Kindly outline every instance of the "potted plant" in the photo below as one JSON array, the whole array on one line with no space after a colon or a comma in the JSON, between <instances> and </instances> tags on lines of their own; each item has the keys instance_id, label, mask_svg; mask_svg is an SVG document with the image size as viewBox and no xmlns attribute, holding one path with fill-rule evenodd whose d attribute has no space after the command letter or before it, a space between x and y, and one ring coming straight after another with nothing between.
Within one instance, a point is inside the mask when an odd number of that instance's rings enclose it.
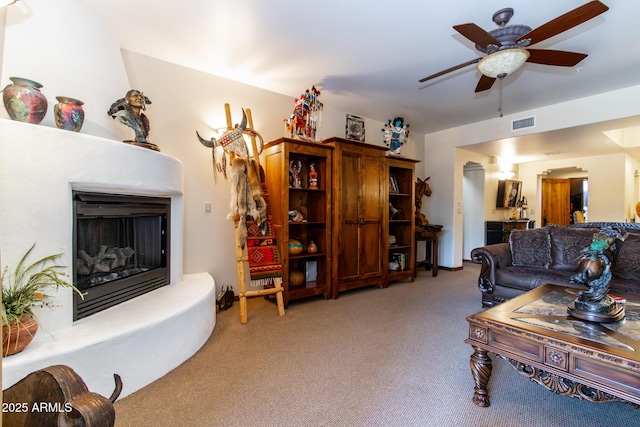
<instances>
[{"instance_id":1,"label":"potted plant","mask_svg":"<svg viewBox=\"0 0 640 427\"><path fill-rule=\"evenodd\" d=\"M65 280L66 275L62 270L65 267L52 263L63 254L57 254L46 256L28 265L26 261L35 246L35 244L21 257L14 270L10 270L8 266L3 269L1 278L2 286L2 313L3 357L20 352L30 343L38 329L38 322L32 311L33 307L54 307L47 292L52 288L67 287L71 288L82 296L79 290Z\"/></svg>"}]
</instances>

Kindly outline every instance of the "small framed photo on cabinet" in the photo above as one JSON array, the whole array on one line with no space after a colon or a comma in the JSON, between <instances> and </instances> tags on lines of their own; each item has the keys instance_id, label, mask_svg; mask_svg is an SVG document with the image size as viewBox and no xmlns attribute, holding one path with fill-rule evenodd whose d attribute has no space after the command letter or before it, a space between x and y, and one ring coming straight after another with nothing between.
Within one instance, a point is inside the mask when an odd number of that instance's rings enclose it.
<instances>
[{"instance_id":1,"label":"small framed photo on cabinet","mask_svg":"<svg viewBox=\"0 0 640 427\"><path fill-rule=\"evenodd\" d=\"M364 119L358 116L347 114L346 117L346 127L345 129L346 139L354 140L360 142L365 142L365 124Z\"/></svg>"}]
</instances>

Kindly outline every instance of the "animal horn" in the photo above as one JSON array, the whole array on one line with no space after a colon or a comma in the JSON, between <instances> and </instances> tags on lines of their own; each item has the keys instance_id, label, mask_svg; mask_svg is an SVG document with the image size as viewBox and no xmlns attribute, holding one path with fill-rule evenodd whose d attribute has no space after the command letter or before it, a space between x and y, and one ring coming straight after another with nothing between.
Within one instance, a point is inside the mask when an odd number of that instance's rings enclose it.
<instances>
[{"instance_id":1,"label":"animal horn","mask_svg":"<svg viewBox=\"0 0 640 427\"><path fill-rule=\"evenodd\" d=\"M212 137L211 140L207 140L203 138L199 135L198 131L196 131L197 136L200 142L207 147L212 148L213 148L217 145L217 141L216 139Z\"/></svg>"},{"instance_id":2,"label":"animal horn","mask_svg":"<svg viewBox=\"0 0 640 427\"><path fill-rule=\"evenodd\" d=\"M244 108L242 109L243 117L241 122L238 126L238 128L240 131L244 131L247 127L247 121L248 121Z\"/></svg>"},{"instance_id":3,"label":"animal horn","mask_svg":"<svg viewBox=\"0 0 640 427\"><path fill-rule=\"evenodd\" d=\"M115 403L121 392L123 387L122 381L120 375L116 374L114 374L115 386L115 388L108 400L112 403Z\"/></svg>"}]
</instances>

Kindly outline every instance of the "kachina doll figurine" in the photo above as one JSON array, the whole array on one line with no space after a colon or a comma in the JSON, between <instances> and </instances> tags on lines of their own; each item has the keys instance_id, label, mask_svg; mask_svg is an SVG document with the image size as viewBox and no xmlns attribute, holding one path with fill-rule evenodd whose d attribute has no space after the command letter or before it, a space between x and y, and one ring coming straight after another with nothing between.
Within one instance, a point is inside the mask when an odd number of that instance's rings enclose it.
<instances>
[{"instance_id":1,"label":"kachina doll figurine","mask_svg":"<svg viewBox=\"0 0 640 427\"><path fill-rule=\"evenodd\" d=\"M318 189L318 173L315 168L315 164L314 163L310 163L309 168L309 188L312 189Z\"/></svg>"},{"instance_id":2,"label":"kachina doll figurine","mask_svg":"<svg viewBox=\"0 0 640 427\"><path fill-rule=\"evenodd\" d=\"M400 155L401 146L407 142L409 134L409 125L404 123L404 119L401 117L397 117L392 120L389 120L382 130L384 134L384 141L386 146L390 148L395 155Z\"/></svg>"},{"instance_id":3,"label":"kachina doll figurine","mask_svg":"<svg viewBox=\"0 0 640 427\"><path fill-rule=\"evenodd\" d=\"M294 100L295 105L294 110L288 119L285 119L285 124L288 137L301 139L306 141L315 142L317 137L317 130L321 122L323 106L323 103L318 99L321 93L314 85L311 89L307 89L300 97Z\"/></svg>"},{"instance_id":4,"label":"kachina doll figurine","mask_svg":"<svg viewBox=\"0 0 640 427\"><path fill-rule=\"evenodd\" d=\"M290 187L295 188L302 188L300 174L302 170L302 163L298 159L297 165L293 160L289 162L289 181Z\"/></svg>"}]
</instances>

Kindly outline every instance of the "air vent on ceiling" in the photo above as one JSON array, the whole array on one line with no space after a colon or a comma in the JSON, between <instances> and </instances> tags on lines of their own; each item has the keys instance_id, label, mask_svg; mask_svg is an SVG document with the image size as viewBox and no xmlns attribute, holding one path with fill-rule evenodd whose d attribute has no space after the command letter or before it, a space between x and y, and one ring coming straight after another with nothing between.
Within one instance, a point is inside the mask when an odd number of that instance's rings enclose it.
<instances>
[{"instance_id":1,"label":"air vent on ceiling","mask_svg":"<svg viewBox=\"0 0 640 427\"><path fill-rule=\"evenodd\" d=\"M513 120L511 123L511 131L515 131L527 128L535 127L536 117L534 116L530 116L532 117L529 117L517 120Z\"/></svg>"}]
</instances>

